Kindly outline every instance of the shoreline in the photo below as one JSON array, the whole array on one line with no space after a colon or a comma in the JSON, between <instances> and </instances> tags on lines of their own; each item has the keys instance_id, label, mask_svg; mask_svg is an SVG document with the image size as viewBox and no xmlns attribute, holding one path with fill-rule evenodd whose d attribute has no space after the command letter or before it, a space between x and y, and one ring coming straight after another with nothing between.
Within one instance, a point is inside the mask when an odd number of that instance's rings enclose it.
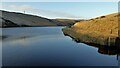
<instances>
[{"instance_id":1,"label":"shoreline","mask_svg":"<svg viewBox=\"0 0 120 68\"><path fill-rule=\"evenodd\" d=\"M103 37L105 36L97 37L93 37L88 34L84 34L75 32L73 29L66 27L68 28L63 28L62 30L65 36L69 36L77 42L89 43L98 44L104 46L116 46L120 47L119 45L120 43L119 44L120 40L119 42L120 38L118 37Z\"/></svg>"},{"instance_id":2,"label":"shoreline","mask_svg":"<svg viewBox=\"0 0 120 68\"><path fill-rule=\"evenodd\" d=\"M64 26L53 26L55 25L51 26L47 25L49 26L24 26L16 27L18 26L14 27L0 27L1 28L21 28L32 27L66 27Z\"/></svg>"}]
</instances>

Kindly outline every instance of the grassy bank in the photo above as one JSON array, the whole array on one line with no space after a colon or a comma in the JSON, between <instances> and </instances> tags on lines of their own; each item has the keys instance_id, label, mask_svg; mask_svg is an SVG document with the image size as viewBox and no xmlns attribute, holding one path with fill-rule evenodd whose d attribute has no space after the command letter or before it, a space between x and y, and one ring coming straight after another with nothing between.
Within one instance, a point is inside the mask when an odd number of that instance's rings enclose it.
<instances>
[{"instance_id":1,"label":"grassy bank","mask_svg":"<svg viewBox=\"0 0 120 68\"><path fill-rule=\"evenodd\" d=\"M67 27L63 29L62 29L64 34L69 36L76 40L77 41L88 43L93 43L103 45L115 46L116 40L118 37L118 18L120 15L116 13L108 15L105 16L102 16L88 20L80 22L77 22L76 24L69 28Z\"/></svg>"},{"instance_id":2,"label":"grassy bank","mask_svg":"<svg viewBox=\"0 0 120 68\"><path fill-rule=\"evenodd\" d=\"M93 43L103 45L108 45L112 46L110 45L114 46L116 39L116 37L110 37L100 36L96 37L91 35L92 34L86 34L78 33L72 29L70 28L63 28L62 30L65 35L69 36L75 40L75 41L89 43ZM110 41L109 42L109 40L110 40Z\"/></svg>"}]
</instances>

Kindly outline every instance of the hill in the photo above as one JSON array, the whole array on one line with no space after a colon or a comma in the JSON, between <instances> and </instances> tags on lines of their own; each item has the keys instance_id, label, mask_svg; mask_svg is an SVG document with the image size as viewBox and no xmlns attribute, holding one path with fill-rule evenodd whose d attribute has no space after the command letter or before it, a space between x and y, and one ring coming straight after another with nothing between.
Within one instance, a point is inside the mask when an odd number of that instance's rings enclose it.
<instances>
[{"instance_id":1,"label":"hill","mask_svg":"<svg viewBox=\"0 0 120 68\"><path fill-rule=\"evenodd\" d=\"M94 18L89 20L78 22L75 24L70 28L64 28L63 31L64 33L74 38L75 39L82 41L82 42L93 43L104 45L112 44L112 46L114 42L115 44L116 39L118 36L118 18L120 18L120 14L116 13L112 14L107 15Z\"/></svg>"},{"instance_id":2,"label":"hill","mask_svg":"<svg viewBox=\"0 0 120 68\"><path fill-rule=\"evenodd\" d=\"M112 36L118 36L118 17L120 17L120 15L119 15L116 13L112 14L104 16L103 16L88 20L89 21L84 21L76 23L73 27L72 25L72 29L76 30L78 32L87 33L91 33L91 32L95 34L93 34L94 36L97 35ZM81 29L83 30L78 30Z\"/></svg>"},{"instance_id":3,"label":"hill","mask_svg":"<svg viewBox=\"0 0 120 68\"><path fill-rule=\"evenodd\" d=\"M16 27L21 26L55 26L56 25L55 22L52 21L52 20L45 18L37 16L26 14L13 12L1 11L0 12L2 12L2 17L1 15L0 19L2 19L2 27L13 27L13 26L15 27L18 26Z\"/></svg>"},{"instance_id":4,"label":"hill","mask_svg":"<svg viewBox=\"0 0 120 68\"><path fill-rule=\"evenodd\" d=\"M58 24L62 25L67 26L65 25L69 26L74 25L76 22L81 21L83 20L81 20L69 19L51 19L57 22L61 22Z\"/></svg>"},{"instance_id":5,"label":"hill","mask_svg":"<svg viewBox=\"0 0 120 68\"><path fill-rule=\"evenodd\" d=\"M66 26L71 23L72 23L74 22L66 23L64 21L60 21L56 19L52 20L54 19L50 19L38 16L27 14L19 13L15 12L11 12L5 11L0 10L0 11L2 14L2 16L0 16L0 21L1 19L0 26L1 27L25 27L29 26L27 27L32 26Z\"/></svg>"}]
</instances>

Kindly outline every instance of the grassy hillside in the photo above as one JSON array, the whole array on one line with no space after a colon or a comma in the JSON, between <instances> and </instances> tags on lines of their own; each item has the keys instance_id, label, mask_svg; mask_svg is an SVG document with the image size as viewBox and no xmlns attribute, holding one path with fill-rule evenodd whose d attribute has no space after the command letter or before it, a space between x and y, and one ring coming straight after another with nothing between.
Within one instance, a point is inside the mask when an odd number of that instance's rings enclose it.
<instances>
[{"instance_id":1,"label":"grassy hillside","mask_svg":"<svg viewBox=\"0 0 120 68\"><path fill-rule=\"evenodd\" d=\"M72 30L73 28L76 32L80 33L79 32L87 34L85 33L89 33L94 36L100 35L105 36L116 36L117 38L118 34L118 17L120 17L120 15L119 15L116 13L112 14L104 16L103 16L88 20L89 21L84 21L76 23L73 27L72 25Z\"/></svg>"},{"instance_id":2,"label":"grassy hillside","mask_svg":"<svg viewBox=\"0 0 120 68\"><path fill-rule=\"evenodd\" d=\"M62 20L58 19L60 20L56 19L50 19L38 16L27 14L19 13L15 12L11 12L5 11L0 10L0 11L2 14L2 16L0 16L0 21L1 19L0 26L1 27L15 27L30 26L66 26L70 24L71 25L72 23L72 25L77 21L72 20L68 20L66 19Z\"/></svg>"},{"instance_id":3,"label":"grassy hillside","mask_svg":"<svg viewBox=\"0 0 120 68\"><path fill-rule=\"evenodd\" d=\"M56 25L55 22L52 21L52 20L45 18L37 16L27 14L12 12L4 11L0 11L1 12L2 12L1 20L2 19L10 21L9 23L12 22L15 24L19 25L20 26L24 26L22 25L29 26L55 26ZM5 25L6 26L11 26L9 25ZM3 24L6 22L2 22ZM4 28L4 24L3 26Z\"/></svg>"},{"instance_id":4,"label":"grassy hillside","mask_svg":"<svg viewBox=\"0 0 120 68\"><path fill-rule=\"evenodd\" d=\"M117 13L112 14L103 16L102 16L88 20L83 21L79 22L78 22L75 24L70 28L67 28L69 27L63 29L64 34L69 36L73 38L78 41L79 40L83 42L92 43L94 43L102 45L106 45L110 44L114 45L116 43L116 39L118 36L118 18L120 18L120 15Z\"/></svg>"}]
</instances>

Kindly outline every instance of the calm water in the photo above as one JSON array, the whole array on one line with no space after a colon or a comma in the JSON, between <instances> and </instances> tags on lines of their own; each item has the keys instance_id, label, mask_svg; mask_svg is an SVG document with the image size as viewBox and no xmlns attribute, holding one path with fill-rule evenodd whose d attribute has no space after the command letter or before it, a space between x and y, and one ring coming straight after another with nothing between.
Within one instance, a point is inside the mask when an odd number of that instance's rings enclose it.
<instances>
[{"instance_id":1,"label":"calm water","mask_svg":"<svg viewBox=\"0 0 120 68\"><path fill-rule=\"evenodd\" d=\"M69 37L64 35L61 30L64 27L29 27L25 28L5 28L1 31L3 31L4 38L0 41L4 42L2 44L2 55L3 63L2 61L3 66L118 66L117 56L115 55L100 54L98 51L98 48L87 45L83 43L77 43L74 41Z\"/></svg>"}]
</instances>

